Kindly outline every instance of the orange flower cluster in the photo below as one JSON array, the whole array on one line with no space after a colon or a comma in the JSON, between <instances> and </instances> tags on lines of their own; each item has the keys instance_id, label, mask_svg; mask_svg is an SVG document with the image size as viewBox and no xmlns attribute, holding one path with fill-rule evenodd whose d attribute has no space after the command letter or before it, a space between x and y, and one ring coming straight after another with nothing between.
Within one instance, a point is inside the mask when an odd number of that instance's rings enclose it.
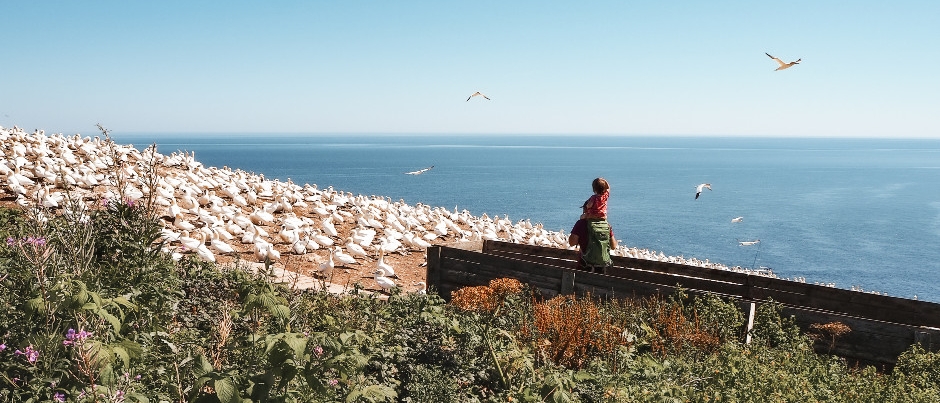
<instances>
[{"instance_id":1,"label":"orange flower cluster","mask_svg":"<svg viewBox=\"0 0 940 403\"><path fill-rule=\"evenodd\" d=\"M518 293L522 290L523 286L518 280L510 278L499 278L490 281L488 286L465 287L455 291L451 295L451 304L468 311L493 312L500 306L507 296Z\"/></svg>"},{"instance_id":2,"label":"orange flower cluster","mask_svg":"<svg viewBox=\"0 0 940 403\"><path fill-rule=\"evenodd\" d=\"M579 368L589 360L591 354L606 353L613 351L615 347L624 343L621 335L622 329L615 325L611 317L604 314L589 296L579 299L572 295L559 295L545 302L536 304L533 311L534 321L531 327L524 326L522 330L523 337L535 340L543 356L556 363L573 368Z\"/></svg>"},{"instance_id":3,"label":"orange flower cluster","mask_svg":"<svg viewBox=\"0 0 940 403\"><path fill-rule=\"evenodd\" d=\"M852 330L850 327L840 322L837 321L824 324L814 323L810 325L810 328L824 335L836 338L848 333Z\"/></svg>"},{"instance_id":4,"label":"orange flower cluster","mask_svg":"<svg viewBox=\"0 0 940 403\"><path fill-rule=\"evenodd\" d=\"M489 286L497 297L503 298L509 295L521 292L523 288L523 284L518 280L511 278L499 278L490 281Z\"/></svg>"},{"instance_id":5,"label":"orange flower cluster","mask_svg":"<svg viewBox=\"0 0 940 403\"><path fill-rule=\"evenodd\" d=\"M655 336L651 338L651 346L652 350L664 356L671 353L677 354L689 347L701 351L713 351L721 345L721 339L701 326L698 320L694 318L690 320L684 314L681 306L675 305L659 311L650 327L655 331Z\"/></svg>"},{"instance_id":6,"label":"orange flower cluster","mask_svg":"<svg viewBox=\"0 0 940 403\"><path fill-rule=\"evenodd\" d=\"M834 348L837 339L846 334L851 332L851 328L841 322L837 321L823 324L815 323L810 325L810 331L809 336L817 340L827 339L829 343L828 347L830 351Z\"/></svg>"}]
</instances>

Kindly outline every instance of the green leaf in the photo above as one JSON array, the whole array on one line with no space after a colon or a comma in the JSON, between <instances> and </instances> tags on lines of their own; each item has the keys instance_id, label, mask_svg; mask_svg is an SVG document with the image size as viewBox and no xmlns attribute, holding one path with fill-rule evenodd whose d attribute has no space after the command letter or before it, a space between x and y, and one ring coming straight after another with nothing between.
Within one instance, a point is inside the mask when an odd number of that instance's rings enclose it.
<instances>
[{"instance_id":1,"label":"green leaf","mask_svg":"<svg viewBox=\"0 0 940 403\"><path fill-rule=\"evenodd\" d=\"M371 402L375 402L384 401L393 402L397 399L398 395L391 387L384 385L370 385L364 388L358 388L352 391L347 397L346 402L348 403L356 401L361 397L366 399Z\"/></svg>"},{"instance_id":2,"label":"green leaf","mask_svg":"<svg viewBox=\"0 0 940 403\"><path fill-rule=\"evenodd\" d=\"M206 375L212 373L215 369L204 355L200 354L200 355L196 357L196 366L194 370L195 371L194 375L197 377L201 377Z\"/></svg>"},{"instance_id":3,"label":"green leaf","mask_svg":"<svg viewBox=\"0 0 940 403\"><path fill-rule=\"evenodd\" d=\"M124 364L125 368L130 366L130 357L127 351L124 347L115 345L111 348L113 352Z\"/></svg>"},{"instance_id":4,"label":"green leaf","mask_svg":"<svg viewBox=\"0 0 940 403\"><path fill-rule=\"evenodd\" d=\"M44 301L41 297L37 297L27 301L26 306L26 311L33 313L41 313L45 312L45 306Z\"/></svg>"},{"instance_id":5,"label":"green leaf","mask_svg":"<svg viewBox=\"0 0 940 403\"><path fill-rule=\"evenodd\" d=\"M278 304L271 308L270 312L275 318L282 319L286 319L290 317L290 310L287 306Z\"/></svg>"},{"instance_id":6,"label":"green leaf","mask_svg":"<svg viewBox=\"0 0 940 403\"><path fill-rule=\"evenodd\" d=\"M115 316L102 309L95 310L95 312L98 316L108 322L113 328L115 333L119 333L121 328L121 323L119 319Z\"/></svg>"},{"instance_id":7,"label":"green leaf","mask_svg":"<svg viewBox=\"0 0 940 403\"><path fill-rule=\"evenodd\" d=\"M239 396L237 388L230 378L223 378L215 381L213 385L220 403L241 403L241 397Z\"/></svg>"}]
</instances>

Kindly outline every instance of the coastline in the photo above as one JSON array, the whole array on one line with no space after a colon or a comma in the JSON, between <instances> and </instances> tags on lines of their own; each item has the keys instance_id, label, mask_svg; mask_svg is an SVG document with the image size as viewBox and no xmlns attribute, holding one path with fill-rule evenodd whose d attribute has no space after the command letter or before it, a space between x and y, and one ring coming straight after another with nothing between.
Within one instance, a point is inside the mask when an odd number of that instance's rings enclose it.
<instances>
[{"instance_id":1,"label":"coastline","mask_svg":"<svg viewBox=\"0 0 940 403\"><path fill-rule=\"evenodd\" d=\"M105 141L99 137L48 135L40 131L27 133L20 129L0 129L4 147L4 163L0 173L9 184L14 172L23 177L15 180L29 186L3 188L3 199L24 206L46 203L56 210L61 199L62 181L49 171L47 160L57 162L71 179L67 180L86 205L92 206L103 197L116 197L121 194L134 200L151 195L160 208L169 252L179 257L198 252L181 247L180 237L203 233L202 245L208 249L213 240L222 240L235 250L227 253L212 250L211 258L226 264L233 261L257 262L262 259L264 244L246 241L244 233L258 231L276 257L274 263L293 272L318 277L320 265L329 261L328 247L348 254L352 243L359 244L366 253L332 273L336 283L350 286L358 282L373 290L379 289L370 276L376 268L379 251L385 249L386 257L400 278L397 284L407 291L420 291L424 280L423 249L427 243L474 248L486 238L568 249L565 231L549 231L527 220L511 221L506 217L473 216L468 212L418 204L410 205L386 197L357 195L332 188L319 189L316 184L298 184L264 179L263 175L227 168L207 167L190 155L180 152L165 155ZM737 267L729 267L701 259L678 257L625 245L621 245L613 254L721 269L747 271L765 275L773 274ZM140 170L149 161L160 168L160 185L150 190L141 179L144 173ZM327 231L329 225L337 232L327 235L332 244L314 246L308 240ZM308 239L302 252L291 234ZM256 218L259 211L271 214L270 219Z\"/></svg>"}]
</instances>

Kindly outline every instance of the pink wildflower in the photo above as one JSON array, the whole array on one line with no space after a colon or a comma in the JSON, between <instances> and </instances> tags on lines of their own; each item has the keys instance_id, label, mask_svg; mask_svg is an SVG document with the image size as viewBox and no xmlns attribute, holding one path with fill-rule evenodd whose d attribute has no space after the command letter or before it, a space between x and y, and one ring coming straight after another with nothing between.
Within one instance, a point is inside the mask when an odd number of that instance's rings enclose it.
<instances>
[{"instance_id":1,"label":"pink wildflower","mask_svg":"<svg viewBox=\"0 0 940 403\"><path fill-rule=\"evenodd\" d=\"M92 335L92 333L82 330L76 333L75 329L69 328L63 342L64 346L79 344Z\"/></svg>"},{"instance_id":2,"label":"pink wildflower","mask_svg":"<svg viewBox=\"0 0 940 403\"><path fill-rule=\"evenodd\" d=\"M33 349L32 345L29 345L24 351L16 350L14 355L23 355L26 357L27 361L31 363L35 363L38 359L39 351Z\"/></svg>"}]
</instances>

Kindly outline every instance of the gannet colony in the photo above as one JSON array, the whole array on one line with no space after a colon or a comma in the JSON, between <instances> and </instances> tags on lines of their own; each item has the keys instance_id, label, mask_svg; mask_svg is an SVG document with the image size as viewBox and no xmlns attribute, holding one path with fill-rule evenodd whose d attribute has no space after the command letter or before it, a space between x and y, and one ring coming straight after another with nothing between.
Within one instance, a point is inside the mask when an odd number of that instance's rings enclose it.
<instances>
[{"instance_id":1,"label":"gannet colony","mask_svg":"<svg viewBox=\"0 0 940 403\"><path fill-rule=\"evenodd\" d=\"M433 243L448 245L496 240L558 248L569 248L565 231L549 231L527 219L512 223L508 217L473 216L467 211L452 211L419 203L411 205L385 197L356 195L330 188L320 189L317 185L267 179L262 175L229 168L206 167L185 151L162 156L153 145L141 151L130 145L115 144L109 137L53 134L49 136L40 130L29 133L15 127L0 129L0 175L2 200L27 208L38 208L55 214L66 207L67 198L81 201L86 208L95 208L103 199L130 202L149 197L157 208L163 228L164 249L178 259L191 254L208 261L238 253L262 261L269 259L276 262L291 255L307 256L306 260L319 262L312 271L326 276L333 268L367 260L374 264L382 255L422 253ZM662 252L621 245L611 254L622 256L775 276L768 270L734 267L695 258L669 256ZM376 276L386 279L395 273Z\"/></svg>"}]
</instances>

